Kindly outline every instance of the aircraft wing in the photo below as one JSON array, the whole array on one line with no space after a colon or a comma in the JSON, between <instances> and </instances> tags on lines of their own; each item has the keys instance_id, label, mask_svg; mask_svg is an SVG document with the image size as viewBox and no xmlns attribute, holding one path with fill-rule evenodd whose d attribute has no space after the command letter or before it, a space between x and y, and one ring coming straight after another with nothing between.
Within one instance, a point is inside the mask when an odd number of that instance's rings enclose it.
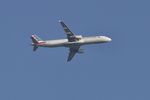
<instances>
[{"instance_id":1,"label":"aircraft wing","mask_svg":"<svg viewBox=\"0 0 150 100\"><path fill-rule=\"evenodd\" d=\"M65 24L63 21L59 20L59 22L63 28L67 36L69 42L71 42L76 41L76 37L75 36Z\"/></svg>"},{"instance_id":2,"label":"aircraft wing","mask_svg":"<svg viewBox=\"0 0 150 100\"><path fill-rule=\"evenodd\" d=\"M73 46L75 47L70 47L70 50L69 55L67 61L71 61L72 59L78 51L80 47L81 46Z\"/></svg>"}]
</instances>

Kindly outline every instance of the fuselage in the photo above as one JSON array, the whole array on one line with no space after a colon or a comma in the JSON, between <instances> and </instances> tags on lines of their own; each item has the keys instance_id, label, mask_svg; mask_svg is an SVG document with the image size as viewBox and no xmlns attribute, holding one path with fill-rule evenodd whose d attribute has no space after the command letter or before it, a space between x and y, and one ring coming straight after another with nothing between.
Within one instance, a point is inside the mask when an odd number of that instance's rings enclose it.
<instances>
[{"instance_id":1,"label":"fuselage","mask_svg":"<svg viewBox=\"0 0 150 100\"><path fill-rule=\"evenodd\" d=\"M77 41L73 42L68 42L68 39L63 39L51 40L47 40L38 44L35 44L41 47L69 47L77 45L81 46L84 45L91 44L104 43L112 41L111 40L111 38L104 36L92 36L88 37L83 37L78 39Z\"/></svg>"},{"instance_id":2,"label":"fuselage","mask_svg":"<svg viewBox=\"0 0 150 100\"><path fill-rule=\"evenodd\" d=\"M77 53L83 53L83 51L80 47L80 46L85 45L94 44L103 43L110 42L111 40L111 38L104 36L94 36L84 37L81 35L75 35L66 25L63 21L59 20L59 22L63 29L67 37L66 39L62 39L50 40L43 40L40 38L35 34L31 35L32 44L31 44L33 47L33 51L35 51L39 48L37 47L51 47L49 48L56 47L65 47L69 48L68 59L67 57L67 62L71 61L72 59L76 54Z\"/></svg>"}]
</instances>

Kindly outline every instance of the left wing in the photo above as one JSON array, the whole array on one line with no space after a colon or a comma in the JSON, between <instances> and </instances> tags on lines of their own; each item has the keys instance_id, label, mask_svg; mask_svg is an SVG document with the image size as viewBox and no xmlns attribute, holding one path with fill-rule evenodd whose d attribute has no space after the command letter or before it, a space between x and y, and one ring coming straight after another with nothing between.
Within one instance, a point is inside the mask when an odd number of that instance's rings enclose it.
<instances>
[{"instance_id":1,"label":"left wing","mask_svg":"<svg viewBox=\"0 0 150 100\"><path fill-rule=\"evenodd\" d=\"M69 51L70 49L69 55L67 61L71 61L72 59L78 51L80 47L81 46L73 46L75 47L70 47Z\"/></svg>"}]
</instances>

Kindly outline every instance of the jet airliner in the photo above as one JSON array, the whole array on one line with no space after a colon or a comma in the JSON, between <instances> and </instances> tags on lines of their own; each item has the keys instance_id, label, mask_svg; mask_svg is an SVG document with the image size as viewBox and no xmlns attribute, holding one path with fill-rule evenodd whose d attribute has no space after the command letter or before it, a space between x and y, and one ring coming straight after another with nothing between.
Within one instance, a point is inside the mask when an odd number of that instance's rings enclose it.
<instances>
[{"instance_id":1,"label":"jet airliner","mask_svg":"<svg viewBox=\"0 0 150 100\"><path fill-rule=\"evenodd\" d=\"M34 43L30 44L33 46L33 51L36 51L38 47L51 47L49 48L54 47L65 47L69 48L69 53L67 61L71 61L73 57L74 57L76 53L83 53L83 50L79 48L83 45L95 44L100 43L106 43L111 41L111 38L104 36L92 36L84 37L81 35L76 35L72 32L71 31L65 24L63 21L59 20L59 22L63 28L63 31L64 29L66 36L67 34L67 39L63 39L51 40L43 40L36 35L35 34L31 36L32 42Z\"/></svg>"}]
</instances>

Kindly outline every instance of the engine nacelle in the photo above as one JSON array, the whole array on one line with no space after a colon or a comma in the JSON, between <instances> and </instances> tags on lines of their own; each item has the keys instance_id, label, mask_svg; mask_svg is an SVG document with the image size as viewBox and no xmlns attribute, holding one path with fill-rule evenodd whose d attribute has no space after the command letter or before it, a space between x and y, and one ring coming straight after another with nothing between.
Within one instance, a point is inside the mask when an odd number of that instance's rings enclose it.
<instances>
[{"instance_id":1,"label":"engine nacelle","mask_svg":"<svg viewBox=\"0 0 150 100\"><path fill-rule=\"evenodd\" d=\"M82 40L82 35L76 35L75 37L80 40L81 38Z\"/></svg>"}]
</instances>

